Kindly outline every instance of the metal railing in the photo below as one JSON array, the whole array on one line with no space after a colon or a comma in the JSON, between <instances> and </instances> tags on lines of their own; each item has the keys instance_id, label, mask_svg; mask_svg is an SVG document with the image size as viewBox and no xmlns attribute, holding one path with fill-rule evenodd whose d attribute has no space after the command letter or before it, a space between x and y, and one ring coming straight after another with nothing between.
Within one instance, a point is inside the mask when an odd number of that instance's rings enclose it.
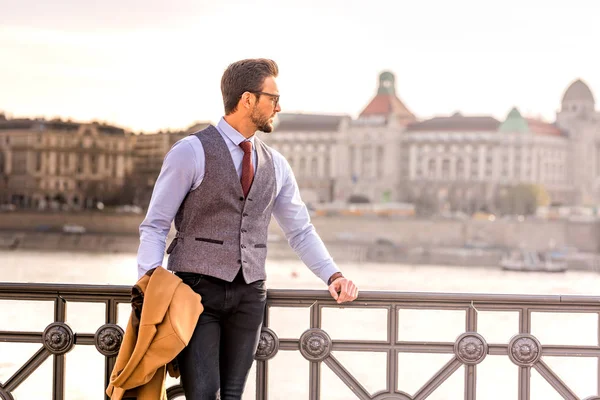
<instances>
[{"instance_id":1,"label":"metal railing","mask_svg":"<svg viewBox=\"0 0 600 400\"><path fill-rule=\"evenodd\" d=\"M280 351L298 351L310 363L309 380L309 399L318 400L321 394L321 366L324 362L359 399L384 400L420 400L428 397L460 367L464 366L464 399L472 400L476 399L477 379L477 367L489 355L507 356L518 368L518 400L529 400L531 395L531 370L535 369L565 400L582 400L562 380L544 360L544 356L591 357L597 360L597 376L598 386L596 394L587 394L586 400L600 400L600 336L596 345L552 345L543 343L531 334L532 313L585 313L594 315L600 329L600 297L582 296L423 293L389 292L362 292L355 302L339 306L325 291L269 290L267 311L256 357L256 399L268 399L269 361ZM54 321L42 332L0 331L0 342L23 343L41 343L41 348L5 382L0 382L0 400L15 400L11 393L21 384L49 357L53 356L53 399L62 400L65 395L65 355L76 345L94 345L99 352L105 356L105 388L123 337L123 329L117 325L117 309L119 304L130 302L130 287L118 286L0 283L0 300L33 300L54 302ZM453 342L402 341L397 338L400 325L398 316L399 310L459 310L464 312L464 332ZM322 327L322 317L324 309L340 307L354 309L386 310L387 326L387 340L333 340ZM333 351L379 352L387 355L386 388L372 395L334 355ZM398 388L399 353L450 354L452 358L418 390L411 395ZM519 329L507 343L489 343L477 330L478 313L484 311L516 312L519 317ZM94 334L74 332L66 323L66 304L71 301L105 304L105 322ZM309 309L311 326L298 338L280 338L269 326L272 307ZM184 396L181 387L176 385L167 389L168 399Z\"/></svg>"}]
</instances>

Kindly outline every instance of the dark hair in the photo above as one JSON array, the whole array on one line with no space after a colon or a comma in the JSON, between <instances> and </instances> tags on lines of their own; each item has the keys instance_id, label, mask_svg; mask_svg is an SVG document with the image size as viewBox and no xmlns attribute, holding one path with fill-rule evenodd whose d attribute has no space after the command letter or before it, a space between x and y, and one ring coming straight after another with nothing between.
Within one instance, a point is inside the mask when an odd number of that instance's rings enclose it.
<instances>
[{"instance_id":1,"label":"dark hair","mask_svg":"<svg viewBox=\"0 0 600 400\"><path fill-rule=\"evenodd\" d=\"M258 92L262 90L265 78L270 77L278 77L278 67L275 61L268 59L258 58L260 59L246 59L235 62L229 65L222 76L221 83L221 89L223 98L225 113L227 115L236 111L239 100L244 92Z\"/></svg>"}]
</instances>

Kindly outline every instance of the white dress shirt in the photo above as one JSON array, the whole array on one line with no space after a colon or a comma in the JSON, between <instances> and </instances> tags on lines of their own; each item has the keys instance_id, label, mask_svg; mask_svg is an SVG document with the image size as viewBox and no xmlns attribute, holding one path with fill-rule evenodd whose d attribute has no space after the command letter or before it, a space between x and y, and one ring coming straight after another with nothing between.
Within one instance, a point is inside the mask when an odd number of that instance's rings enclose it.
<instances>
[{"instance_id":1,"label":"white dress shirt","mask_svg":"<svg viewBox=\"0 0 600 400\"><path fill-rule=\"evenodd\" d=\"M162 265L167 237L173 220L183 200L189 192L197 189L203 180L205 169L205 156L201 141L195 136L191 135L176 142L165 157L159 176L156 182L146 216L140 227L140 244L137 257L138 267L138 277L143 276L146 271ZM307 209L301 198L296 180L288 162L279 152L271 149L275 169L276 193L272 214L283 231L289 244L309 269L317 276L326 283L331 276L339 270L313 226ZM222 117L216 127L227 145L239 177L241 178L243 151L239 146L242 141L248 140L253 143L252 161L256 171L257 156L254 144L254 136L247 139L227 123Z\"/></svg>"}]
</instances>

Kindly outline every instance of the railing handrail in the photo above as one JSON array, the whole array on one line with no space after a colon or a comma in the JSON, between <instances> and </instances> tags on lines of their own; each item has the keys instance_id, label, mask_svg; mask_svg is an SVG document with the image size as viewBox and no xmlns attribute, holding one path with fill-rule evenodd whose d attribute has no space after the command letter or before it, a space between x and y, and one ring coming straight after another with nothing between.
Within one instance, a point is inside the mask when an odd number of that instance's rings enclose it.
<instances>
[{"instance_id":1,"label":"railing handrail","mask_svg":"<svg viewBox=\"0 0 600 400\"><path fill-rule=\"evenodd\" d=\"M600 296L580 295L522 294L484 293L423 292L382 291L361 291L356 303L362 306L364 302L377 301L412 301L416 299L420 302L489 302L505 304L517 303L521 305L542 303L547 304L562 304L567 303L572 305L583 304L589 305L595 303L600 304ZM14 283L0 282L0 296L4 293L27 295L27 294L50 295L80 295L84 293L88 295L100 295L108 297L115 296L130 296L132 286L122 285L67 284L45 283ZM289 289L268 289L268 300L296 300L329 301L335 303L327 290L303 289L299 290ZM346 303L342 305L351 307L354 303Z\"/></svg>"},{"instance_id":2,"label":"railing handrail","mask_svg":"<svg viewBox=\"0 0 600 400\"><path fill-rule=\"evenodd\" d=\"M132 286L122 285L108 285L86 284L68 284L44 283L0 282L0 294L5 293L23 293L55 295L59 293L62 294L79 294L83 293L90 294L99 294L109 296L126 296L131 294Z\"/></svg>"}]
</instances>

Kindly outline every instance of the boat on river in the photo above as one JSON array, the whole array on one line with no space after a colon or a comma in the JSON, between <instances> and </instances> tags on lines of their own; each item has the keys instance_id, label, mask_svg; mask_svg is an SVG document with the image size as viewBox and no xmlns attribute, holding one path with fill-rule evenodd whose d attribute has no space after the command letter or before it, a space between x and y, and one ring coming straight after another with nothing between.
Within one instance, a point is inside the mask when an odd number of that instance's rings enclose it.
<instances>
[{"instance_id":1,"label":"boat on river","mask_svg":"<svg viewBox=\"0 0 600 400\"><path fill-rule=\"evenodd\" d=\"M556 252L542 252L531 250L517 249L509 252L503 256L500 262L501 269L512 271L533 272L564 272L568 269L567 262L561 254Z\"/></svg>"}]
</instances>

